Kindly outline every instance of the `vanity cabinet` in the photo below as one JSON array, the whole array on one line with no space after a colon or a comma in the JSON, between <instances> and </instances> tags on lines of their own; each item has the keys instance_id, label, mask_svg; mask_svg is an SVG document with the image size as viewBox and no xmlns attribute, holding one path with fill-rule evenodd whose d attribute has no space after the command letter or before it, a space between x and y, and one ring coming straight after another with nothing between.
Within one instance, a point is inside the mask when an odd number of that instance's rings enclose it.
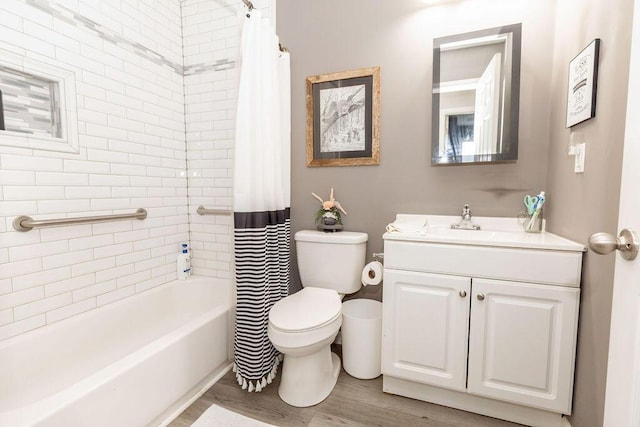
<instances>
[{"instance_id":1,"label":"vanity cabinet","mask_svg":"<svg viewBox=\"0 0 640 427\"><path fill-rule=\"evenodd\" d=\"M382 367L384 391L530 425L561 426L561 414L570 414L571 408L583 246L565 240L566 247L547 249L541 243L535 247L492 246L488 244L443 243L441 237L430 242L428 237L404 237L387 233L385 237L385 259L383 301ZM542 239L553 242L556 237L547 233Z\"/></svg>"}]
</instances>

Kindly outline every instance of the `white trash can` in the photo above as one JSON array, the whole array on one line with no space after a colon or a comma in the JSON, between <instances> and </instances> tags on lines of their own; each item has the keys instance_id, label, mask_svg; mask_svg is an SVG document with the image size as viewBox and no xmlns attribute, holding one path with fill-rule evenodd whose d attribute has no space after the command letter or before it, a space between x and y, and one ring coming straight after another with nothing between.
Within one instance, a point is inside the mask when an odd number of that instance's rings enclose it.
<instances>
[{"instance_id":1,"label":"white trash can","mask_svg":"<svg viewBox=\"0 0 640 427\"><path fill-rule=\"evenodd\" d=\"M343 303L342 308L343 319L342 328L342 345L343 367L348 374L359 379L372 379L378 377L381 373L381 343L382 321L382 303L378 301L369 299L353 299Z\"/></svg>"}]
</instances>

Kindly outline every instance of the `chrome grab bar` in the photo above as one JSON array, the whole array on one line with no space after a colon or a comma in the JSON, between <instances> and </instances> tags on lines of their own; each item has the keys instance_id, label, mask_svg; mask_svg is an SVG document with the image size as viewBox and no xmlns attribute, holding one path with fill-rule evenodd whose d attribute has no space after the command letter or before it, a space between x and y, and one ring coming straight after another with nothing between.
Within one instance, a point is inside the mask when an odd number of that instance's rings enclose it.
<instances>
[{"instance_id":1,"label":"chrome grab bar","mask_svg":"<svg viewBox=\"0 0 640 427\"><path fill-rule=\"evenodd\" d=\"M127 214L116 214L81 217L77 217L46 220L33 220L31 217L24 215L16 217L13 222L13 226L15 230L23 232L29 231L35 228L50 227L90 223L98 223L122 220L135 219L144 220L147 216L147 212L145 208L140 208L135 213Z\"/></svg>"},{"instance_id":2,"label":"chrome grab bar","mask_svg":"<svg viewBox=\"0 0 640 427\"><path fill-rule=\"evenodd\" d=\"M196 212L200 215L232 215L234 211L227 209L208 209L201 205L197 208Z\"/></svg>"}]
</instances>

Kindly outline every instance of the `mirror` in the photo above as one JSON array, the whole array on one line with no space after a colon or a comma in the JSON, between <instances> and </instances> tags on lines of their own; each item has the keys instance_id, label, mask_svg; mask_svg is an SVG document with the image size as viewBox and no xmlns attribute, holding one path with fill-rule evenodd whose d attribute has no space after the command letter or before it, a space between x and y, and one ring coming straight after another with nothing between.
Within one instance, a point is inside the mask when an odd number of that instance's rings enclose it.
<instances>
[{"instance_id":1,"label":"mirror","mask_svg":"<svg viewBox=\"0 0 640 427\"><path fill-rule=\"evenodd\" d=\"M501 27L434 39L433 61L432 165L467 164L517 161L521 42L521 23Z\"/></svg>"}]
</instances>

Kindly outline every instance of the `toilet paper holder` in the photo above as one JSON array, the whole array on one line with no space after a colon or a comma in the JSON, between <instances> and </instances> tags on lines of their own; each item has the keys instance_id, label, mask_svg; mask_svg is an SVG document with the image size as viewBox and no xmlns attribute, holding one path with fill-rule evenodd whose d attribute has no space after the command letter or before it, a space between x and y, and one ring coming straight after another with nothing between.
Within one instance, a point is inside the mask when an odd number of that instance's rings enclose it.
<instances>
[{"instance_id":1,"label":"toilet paper holder","mask_svg":"<svg viewBox=\"0 0 640 427\"><path fill-rule=\"evenodd\" d=\"M378 261L382 263L384 260L384 253L373 253L372 255L374 260Z\"/></svg>"}]
</instances>

